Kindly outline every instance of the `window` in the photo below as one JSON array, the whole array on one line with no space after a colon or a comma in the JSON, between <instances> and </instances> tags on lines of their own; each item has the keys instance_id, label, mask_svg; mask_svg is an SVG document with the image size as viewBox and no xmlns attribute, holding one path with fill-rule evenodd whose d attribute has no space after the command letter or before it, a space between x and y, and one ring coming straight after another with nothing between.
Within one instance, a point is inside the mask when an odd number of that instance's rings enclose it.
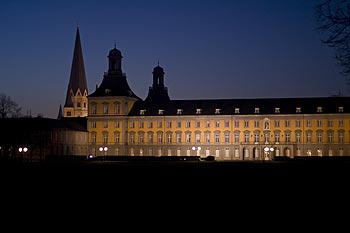
<instances>
[{"instance_id":1,"label":"window","mask_svg":"<svg viewBox=\"0 0 350 233\"><path fill-rule=\"evenodd\" d=\"M129 140L130 138L130 143L135 143L135 134L134 133L130 133L130 137Z\"/></svg>"},{"instance_id":2,"label":"window","mask_svg":"<svg viewBox=\"0 0 350 233\"><path fill-rule=\"evenodd\" d=\"M191 122L190 121L186 121L186 128L190 128L191 126Z\"/></svg>"},{"instance_id":3,"label":"window","mask_svg":"<svg viewBox=\"0 0 350 233\"><path fill-rule=\"evenodd\" d=\"M97 114L97 104L96 103L92 103L91 106L91 114Z\"/></svg>"},{"instance_id":4,"label":"window","mask_svg":"<svg viewBox=\"0 0 350 233\"><path fill-rule=\"evenodd\" d=\"M103 143L108 143L108 132L103 132Z\"/></svg>"},{"instance_id":5,"label":"window","mask_svg":"<svg viewBox=\"0 0 350 233\"><path fill-rule=\"evenodd\" d=\"M328 120L327 123L328 128L329 127L333 127L333 121L332 120Z\"/></svg>"},{"instance_id":6,"label":"window","mask_svg":"<svg viewBox=\"0 0 350 233\"><path fill-rule=\"evenodd\" d=\"M162 128L162 121L158 121L158 128Z\"/></svg>"},{"instance_id":7,"label":"window","mask_svg":"<svg viewBox=\"0 0 350 233\"><path fill-rule=\"evenodd\" d=\"M280 127L280 121L279 120L275 120L274 123L275 123L275 127Z\"/></svg>"},{"instance_id":8,"label":"window","mask_svg":"<svg viewBox=\"0 0 350 233\"><path fill-rule=\"evenodd\" d=\"M92 143L96 143L96 132L92 132L91 135L91 141Z\"/></svg>"},{"instance_id":9,"label":"window","mask_svg":"<svg viewBox=\"0 0 350 233\"><path fill-rule=\"evenodd\" d=\"M77 102L77 107L80 108L81 106L81 102Z\"/></svg>"},{"instance_id":10,"label":"window","mask_svg":"<svg viewBox=\"0 0 350 233\"><path fill-rule=\"evenodd\" d=\"M317 107L317 112L320 113L322 112L322 107Z\"/></svg>"},{"instance_id":11,"label":"window","mask_svg":"<svg viewBox=\"0 0 350 233\"><path fill-rule=\"evenodd\" d=\"M207 133L205 135L205 141L206 143L210 143L210 135L211 134Z\"/></svg>"},{"instance_id":12,"label":"window","mask_svg":"<svg viewBox=\"0 0 350 233\"><path fill-rule=\"evenodd\" d=\"M339 107L338 110L339 114L340 113L344 112L344 108L343 107Z\"/></svg>"},{"instance_id":13,"label":"window","mask_svg":"<svg viewBox=\"0 0 350 233\"><path fill-rule=\"evenodd\" d=\"M167 123L167 128L171 128L172 127L172 123L173 122L169 121Z\"/></svg>"},{"instance_id":14,"label":"window","mask_svg":"<svg viewBox=\"0 0 350 233\"><path fill-rule=\"evenodd\" d=\"M280 113L280 108L275 108L275 113Z\"/></svg>"},{"instance_id":15,"label":"window","mask_svg":"<svg viewBox=\"0 0 350 233\"><path fill-rule=\"evenodd\" d=\"M215 126L216 128L220 127L220 121L215 121Z\"/></svg>"},{"instance_id":16,"label":"window","mask_svg":"<svg viewBox=\"0 0 350 233\"><path fill-rule=\"evenodd\" d=\"M285 127L290 127L290 120L285 120Z\"/></svg>"},{"instance_id":17,"label":"window","mask_svg":"<svg viewBox=\"0 0 350 233\"><path fill-rule=\"evenodd\" d=\"M296 127L301 127L301 121L300 120L297 120L295 121Z\"/></svg>"},{"instance_id":18,"label":"window","mask_svg":"<svg viewBox=\"0 0 350 233\"><path fill-rule=\"evenodd\" d=\"M296 135L296 142L299 143L301 142L301 136L299 132L297 132Z\"/></svg>"},{"instance_id":19,"label":"window","mask_svg":"<svg viewBox=\"0 0 350 233\"><path fill-rule=\"evenodd\" d=\"M255 128L259 128L259 121L257 120L254 121L254 126Z\"/></svg>"},{"instance_id":20,"label":"window","mask_svg":"<svg viewBox=\"0 0 350 233\"><path fill-rule=\"evenodd\" d=\"M96 123L97 122L93 121L91 123L91 128L96 128Z\"/></svg>"},{"instance_id":21,"label":"window","mask_svg":"<svg viewBox=\"0 0 350 233\"><path fill-rule=\"evenodd\" d=\"M215 114L220 114L220 110L222 109L217 109L219 108L215 109Z\"/></svg>"},{"instance_id":22,"label":"window","mask_svg":"<svg viewBox=\"0 0 350 233\"><path fill-rule=\"evenodd\" d=\"M239 133L234 133L234 139L235 143L239 143Z\"/></svg>"},{"instance_id":23,"label":"window","mask_svg":"<svg viewBox=\"0 0 350 233\"><path fill-rule=\"evenodd\" d=\"M318 132L317 135L317 141L318 143L322 143L322 132Z\"/></svg>"},{"instance_id":24,"label":"window","mask_svg":"<svg viewBox=\"0 0 350 233\"><path fill-rule=\"evenodd\" d=\"M149 122L148 123L148 128L151 128L149 129L153 128L153 122L151 121Z\"/></svg>"},{"instance_id":25,"label":"window","mask_svg":"<svg viewBox=\"0 0 350 233\"><path fill-rule=\"evenodd\" d=\"M259 108L255 108L254 113L259 114Z\"/></svg>"},{"instance_id":26,"label":"window","mask_svg":"<svg viewBox=\"0 0 350 233\"><path fill-rule=\"evenodd\" d=\"M145 134L141 133L139 135L139 143L144 143L144 135Z\"/></svg>"},{"instance_id":27,"label":"window","mask_svg":"<svg viewBox=\"0 0 350 233\"><path fill-rule=\"evenodd\" d=\"M167 143L172 143L172 137L171 133L168 133L167 136Z\"/></svg>"},{"instance_id":28,"label":"window","mask_svg":"<svg viewBox=\"0 0 350 233\"><path fill-rule=\"evenodd\" d=\"M311 120L307 120L306 125L307 123L307 127L311 127L312 124L310 123L312 123Z\"/></svg>"},{"instance_id":29,"label":"window","mask_svg":"<svg viewBox=\"0 0 350 233\"><path fill-rule=\"evenodd\" d=\"M230 126L229 121L225 121L224 125L225 123L225 128L228 128Z\"/></svg>"},{"instance_id":30,"label":"window","mask_svg":"<svg viewBox=\"0 0 350 233\"><path fill-rule=\"evenodd\" d=\"M339 120L338 125L340 126L338 127L343 127L343 120Z\"/></svg>"},{"instance_id":31,"label":"window","mask_svg":"<svg viewBox=\"0 0 350 233\"><path fill-rule=\"evenodd\" d=\"M142 121L140 122L139 123L139 128L143 129L144 127L144 122Z\"/></svg>"},{"instance_id":32,"label":"window","mask_svg":"<svg viewBox=\"0 0 350 233\"><path fill-rule=\"evenodd\" d=\"M148 143L153 143L153 133L149 133L148 136Z\"/></svg>"},{"instance_id":33,"label":"window","mask_svg":"<svg viewBox=\"0 0 350 233\"><path fill-rule=\"evenodd\" d=\"M280 134L279 133L275 133L275 143L279 143L280 141Z\"/></svg>"},{"instance_id":34,"label":"window","mask_svg":"<svg viewBox=\"0 0 350 233\"><path fill-rule=\"evenodd\" d=\"M143 110L140 110L140 115L145 115L146 110L145 109L141 109Z\"/></svg>"},{"instance_id":35,"label":"window","mask_svg":"<svg viewBox=\"0 0 350 233\"><path fill-rule=\"evenodd\" d=\"M202 109L196 109L196 114L201 114Z\"/></svg>"},{"instance_id":36,"label":"window","mask_svg":"<svg viewBox=\"0 0 350 233\"><path fill-rule=\"evenodd\" d=\"M210 128L210 121L206 121L206 128Z\"/></svg>"},{"instance_id":37,"label":"window","mask_svg":"<svg viewBox=\"0 0 350 233\"><path fill-rule=\"evenodd\" d=\"M115 132L114 135L114 141L115 143L119 143L120 141L120 133L119 132Z\"/></svg>"},{"instance_id":38,"label":"window","mask_svg":"<svg viewBox=\"0 0 350 233\"><path fill-rule=\"evenodd\" d=\"M108 128L108 121L104 121L103 124L103 128Z\"/></svg>"},{"instance_id":39,"label":"window","mask_svg":"<svg viewBox=\"0 0 350 233\"><path fill-rule=\"evenodd\" d=\"M301 113L301 107L296 107L296 113Z\"/></svg>"},{"instance_id":40,"label":"window","mask_svg":"<svg viewBox=\"0 0 350 233\"><path fill-rule=\"evenodd\" d=\"M307 133L306 138L307 136L306 141L307 143L311 143L311 132L307 132L306 135Z\"/></svg>"},{"instance_id":41,"label":"window","mask_svg":"<svg viewBox=\"0 0 350 233\"><path fill-rule=\"evenodd\" d=\"M234 122L234 126L237 128L239 128L239 121L237 120L235 121Z\"/></svg>"},{"instance_id":42,"label":"window","mask_svg":"<svg viewBox=\"0 0 350 233\"><path fill-rule=\"evenodd\" d=\"M181 115L183 110L181 109L177 109L177 114L180 115Z\"/></svg>"},{"instance_id":43,"label":"window","mask_svg":"<svg viewBox=\"0 0 350 233\"><path fill-rule=\"evenodd\" d=\"M219 133L215 133L215 142L218 143L220 142L220 137Z\"/></svg>"},{"instance_id":44,"label":"window","mask_svg":"<svg viewBox=\"0 0 350 233\"><path fill-rule=\"evenodd\" d=\"M163 142L162 138L163 140L163 136L162 133L158 133L158 143L162 143Z\"/></svg>"},{"instance_id":45,"label":"window","mask_svg":"<svg viewBox=\"0 0 350 233\"><path fill-rule=\"evenodd\" d=\"M135 128L135 123L134 122L130 122L130 128Z\"/></svg>"},{"instance_id":46,"label":"window","mask_svg":"<svg viewBox=\"0 0 350 233\"><path fill-rule=\"evenodd\" d=\"M120 125L119 121L116 121L114 122L115 128L119 128L120 126Z\"/></svg>"},{"instance_id":47,"label":"window","mask_svg":"<svg viewBox=\"0 0 350 233\"><path fill-rule=\"evenodd\" d=\"M181 133L177 133L176 136L176 141L177 143L181 143Z\"/></svg>"},{"instance_id":48,"label":"window","mask_svg":"<svg viewBox=\"0 0 350 233\"><path fill-rule=\"evenodd\" d=\"M192 134L188 133L186 135L186 143L190 143L191 141L191 135Z\"/></svg>"},{"instance_id":49,"label":"window","mask_svg":"<svg viewBox=\"0 0 350 233\"><path fill-rule=\"evenodd\" d=\"M244 136L244 142L247 143L249 142L249 133L245 133Z\"/></svg>"},{"instance_id":50,"label":"window","mask_svg":"<svg viewBox=\"0 0 350 233\"><path fill-rule=\"evenodd\" d=\"M84 108L86 108L86 102L83 103Z\"/></svg>"},{"instance_id":51,"label":"window","mask_svg":"<svg viewBox=\"0 0 350 233\"><path fill-rule=\"evenodd\" d=\"M291 133L287 132L285 134L285 141L286 143L290 143L290 134Z\"/></svg>"},{"instance_id":52,"label":"window","mask_svg":"<svg viewBox=\"0 0 350 233\"><path fill-rule=\"evenodd\" d=\"M103 103L103 114L108 114L108 103Z\"/></svg>"},{"instance_id":53,"label":"window","mask_svg":"<svg viewBox=\"0 0 350 233\"><path fill-rule=\"evenodd\" d=\"M196 128L200 128L200 121L197 121L196 124Z\"/></svg>"},{"instance_id":54,"label":"window","mask_svg":"<svg viewBox=\"0 0 350 233\"><path fill-rule=\"evenodd\" d=\"M332 143L333 141L333 132L328 132L328 143Z\"/></svg>"},{"instance_id":55,"label":"window","mask_svg":"<svg viewBox=\"0 0 350 233\"><path fill-rule=\"evenodd\" d=\"M121 109L120 106L121 106L119 102L115 102L114 105L114 114L120 114L121 113ZM144 115L145 110L140 110L140 115Z\"/></svg>"},{"instance_id":56,"label":"window","mask_svg":"<svg viewBox=\"0 0 350 233\"><path fill-rule=\"evenodd\" d=\"M344 143L344 133L342 132L338 132L338 139L339 143Z\"/></svg>"},{"instance_id":57,"label":"window","mask_svg":"<svg viewBox=\"0 0 350 233\"><path fill-rule=\"evenodd\" d=\"M225 133L224 137L225 137L224 141L225 139L225 143L229 143L230 138L230 134L229 133Z\"/></svg>"},{"instance_id":58,"label":"window","mask_svg":"<svg viewBox=\"0 0 350 233\"><path fill-rule=\"evenodd\" d=\"M259 142L259 137L260 139L259 134L260 133L255 133L254 136L254 142L257 143Z\"/></svg>"},{"instance_id":59,"label":"window","mask_svg":"<svg viewBox=\"0 0 350 233\"><path fill-rule=\"evenodd\" d=\"M317 127L322 127L322 120L317 120Z\"/></svg>"},{"instance_id":60,"label":"window","mask_svg":"<svg viewBox=\"0 0 350 233\"><path fill-rule=\"evenodd\" d=\"M181 128L181 121L177 121L177 128Z\"/></svg>"},{"instance_id":61,"label":"window","mask_svg":"<svg viewBox=\"0 0 350 233\"><path fill-rule=\"evenodd\" d=\"M195 138L196 142L196 143L200 143L200 133L196 133L195 136L196 140Z\"/></svg>"},{"instance_id":62,"label":"window","mask_svg":"<svg viewBox=\"0 0 350 233\"><path fill-rule=\"evenodd\" d=\"M240 109L239 108L235 108L234 112L235 114L239 114L240 113Z\"/></svg>"},{"instance_id":63,"label":"window","mask_svg":"<svg viewBox=\"0 0 350 233\"><path fill-rule=\"evenodd\" d=\"M163 109L159 109L158 111L158 115L163 115L164 111Z\"/></svg>"},{"instance_id":64,"label":"window","mask_svg":"<svg viewBox=\"0 0 350 233\"><path fill-rule=\"evenodd\" d=\"M247 128L249 127L249 122L250 121L246 120L244 122L244 127Z\"/></svg>"}]
</instances>

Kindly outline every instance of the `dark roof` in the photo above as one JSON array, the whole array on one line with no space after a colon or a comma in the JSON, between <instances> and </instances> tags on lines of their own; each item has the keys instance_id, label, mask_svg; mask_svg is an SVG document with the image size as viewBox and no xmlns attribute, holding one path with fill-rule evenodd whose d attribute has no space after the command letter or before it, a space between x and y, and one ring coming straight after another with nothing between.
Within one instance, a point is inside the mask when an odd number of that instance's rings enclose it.
<instances>
[{"instance_id":1,"label":"dark roof","mask_svg":"<svg viewBox=\"0 0 350 233\"><path fill-rule=\"evenodd\" d=\"M90 94L89 97L113 96L122 96L131 97L135 98L140 99L139 97L135 95L129 86L125 75L124 74L120 75L120 74L113 75L105 74L103 80L101 84L94 93Z\"/></svg>"},{"instance_id":2,"label":"dark roof","mask_svg":"<svg viewBox=\"0 0 350 233\"><path fill-rule=\"evenodd\" d=\"M112 48L114 49L110 50L108 57L111 56L122 56L121 53L121 51L116 48Z\"/></svg>"},{"instance_id":3,"label":"dark roof","mask_svg":"<svg viewBox=\"0 0 350 233\"><path fill-rule=\"evenodd\" d=\"M66 98L65 107L73 107L72 99L71 98L70 91L72 90L75 95L76 93L79 88L81 92L83 95L85 90L88 91L87 86L86 76L85 72L84 63L81 45L80 38L79 28L77 28L73 58L71 69L70 79L69 81Z\"/></svg>"},{"instance_id":4,"label":"dark roof","mask_svg":"<svg viewBox=\"0 0 350 233\"><path fill-rule=\"evenodd\" d=\"M182 115L196 115L196 109L201 109L201 115L216 115L215 111L220 108L219 115L234 115L235 113L235 108L239 108L239 114L236 115L255 115L255 108L259 108L259 114L296 114L296 108L301 107L301 114L313 114L318 113L317 108L322 106L322 113L339 113L339 107L344 107L344 113L350 113L350 97L311 97L307 98L268 98L246 99L214 99L192 100L171 100L165 103L161 102L140 101L136 102L128 115L135 116L140 115L140 110L146 110L145 115L158 115L158 111L162 109L164 110L163 115L178 115L177 110L182 108ZM275 108L279 108L280 113L275 113Z\"/></svg>"}]
</instances>

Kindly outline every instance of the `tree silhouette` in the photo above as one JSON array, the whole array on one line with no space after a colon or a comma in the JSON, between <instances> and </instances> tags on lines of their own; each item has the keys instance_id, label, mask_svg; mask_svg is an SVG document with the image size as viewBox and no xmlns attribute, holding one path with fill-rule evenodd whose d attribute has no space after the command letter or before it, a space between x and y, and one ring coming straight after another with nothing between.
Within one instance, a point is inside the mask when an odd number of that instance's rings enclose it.
<instances>
[{"instance_id":1,"label":"tree silhouette","mask_svg":"<svg viewBox=\"0 0 350 233\"><path fill-rule=\"evenodd\" d=\"M335 57L338 62L342 68L341 72L346 78L349 85L350 83L350 20L350 0L326 0L316 5L317 29L321 31L325 36L322 40L322 42L335 49Z\"/></svg>"},{"instance_id":2,"label":"tree silhouette","mask_svg":"<svg viewBox=\"0 0 350 233\"><path fill-rule=\"evenodd\" d=\"M4 94L0 94L0 118L6 118L13 117L11 118L19 117L21 114L21 109L16 102L12 101L12 99Z\"/></svg>"}]
</instances>

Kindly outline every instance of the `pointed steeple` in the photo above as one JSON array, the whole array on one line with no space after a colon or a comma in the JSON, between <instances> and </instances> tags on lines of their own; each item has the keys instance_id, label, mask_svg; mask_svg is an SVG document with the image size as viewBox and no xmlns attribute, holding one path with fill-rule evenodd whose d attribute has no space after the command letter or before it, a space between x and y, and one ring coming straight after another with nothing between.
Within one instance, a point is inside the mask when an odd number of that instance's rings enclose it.
<instances>
[{"instance_id":1,"label":"pointed steeple","mask_svg":"<svg viewBox=\"0 0 350 233\"><path fill-rule=\"evenodd\" d=\"M83 57L82 48L81 44L80 37L79 27L77 27L73 57L71 68L70 78L67 91L66 99L64 107L64 117L69 116L73 117L82 116L87 116L87 97L88 93L86 77Z\"/></svg>"},{"instance_id":2,"label":"pointed steeple","mask_svg":"<svg viewBox=\"0 0 350 233\"><path fill-rule=\"evenodd\" d=\"M57 119L59 120L63 118L62 105L60 105L58 114Z\"/></svg>"}]
</instances>

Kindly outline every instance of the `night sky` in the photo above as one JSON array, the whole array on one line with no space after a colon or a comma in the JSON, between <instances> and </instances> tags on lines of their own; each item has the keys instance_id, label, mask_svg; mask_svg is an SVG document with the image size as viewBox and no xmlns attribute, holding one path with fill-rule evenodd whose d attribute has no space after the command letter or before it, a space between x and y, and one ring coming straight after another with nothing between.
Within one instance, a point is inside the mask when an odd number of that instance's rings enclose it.
<instances>
[{"instance_id":1,"label":"night sky","mask_svg":"<svg viewBox=\"0 0 350 233\"><path fill-rule=\"evenodd\" d=\"M108 51L116 45L123 55L122 68L134 93L144 99L152 82L152 71L159 61L165 72L165 83L172 99L199 99L236 98L330 96L341 92L346 95L346 83L334 58L334 51L320 41L322 35L316 29L314 10L317 0L165 0L132 0L60 1L2 0L0 4L0 65L0 92L9 96L21 106L25 115L30 109L33 117L40 113L47 117L56 118L60 104L64 104L70 73L77 24L79 25L88 86L90 95L95 89L95 85L101 82L108 65Z\"/></svg>"}]
</instances>

